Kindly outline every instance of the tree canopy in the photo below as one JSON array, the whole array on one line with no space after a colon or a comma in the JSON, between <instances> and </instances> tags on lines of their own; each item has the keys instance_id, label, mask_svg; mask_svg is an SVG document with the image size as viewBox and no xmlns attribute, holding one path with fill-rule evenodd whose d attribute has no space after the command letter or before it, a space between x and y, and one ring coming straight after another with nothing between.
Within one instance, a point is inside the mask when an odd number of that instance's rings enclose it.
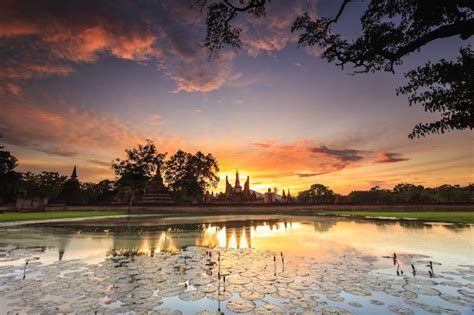
<instances>
[{"instance_id":1,"label":"tree canopy","mask_svg":"<svg viewBox=\"0 0 474 315\"><path fill-rule=\"evenodd\" d=\"M330 188L324 185L320 184L313 184L309 190L303 191L298 194L298 201L305 203L314 203L323 204L334 203L336 195Z\"/></svg>"},{"instance_id":2,"label":"tree canopy","mask_svg":"<svg viewBox=\"0 0 474 315\"><path fill-rule=\"evenodd\" d=\"M209 187L216 187L219 181L217 174L219 170L218 162L212 154L205 154L199 151L195 154L187 153L179 149L165 164L165 180L176 201L197 201L202 200L204 194Z\"/></svg>"},{"instance_id":3,"label":"tree canopy","mask_svg":"<svg viewBox=\"0 0 474 315\"><path fill-rule=\"evenodd\" d=\"M15 169L17 165L17 159L8 151L4 151L4 146L0 144L0 176L2 176L7 174ZM0 133L0 140L1 138L2 137Z\"/></svg>"},{"instance_id":4,"label":"tree canopy","mask_svg":"<svg viewBox=\"0 0 474 315\"><path fill-rule=\"evenodd\" d=\"M9 202L14 201L19 190L20 178L21 178L20 174L14 171L17 165L17 160L9 151L5 151L3 145L0 145L0 203L5 202ZM0 133L0 138L2 137Z\"/></svg>"},{"instance_id":5,"label":"tree canopy","mask_svg":"<svg viewBox=\"0 0 474 315\"><path fill-rule=\"evenodd\" d=\"M474 183L463 187L458 185L443 185L433 188L426 188L421 185L417 185L409 183L399 183L391 189L383 189L378 186L375 186L368 190L356 190L351 192L345 196L336 194L327 186L320 184L313 184L309 190L302 191L298 195L298 201L302 203L331 204L381 204L385 205L392 204L447 204L454 203L465 204L473 202L472 197L474 193Z\"/></svg>"},{"instance_id":6,"label":"tree canopy","mask_svg":"<svg viewBox=\"0 0 474 315\"><path fill-rule=\"evenodd\" d=\"M308 12L296 18L290 30L299 34L298 43L303 46L318 46L322 51L321 58L343 68L347 65L352 66L354 74L383 71L395 72L395 66L402 64L403 60L407 55L420 50L429 43L443 38L456 37L464 41L470 38L474 32L474 2L469 0L369 0L367 8L360 19L363 32L356 38L350 41L331 29L343 16L344 12L353 0L342 0L339 8L333 17L325 17L315 18ZM473 115L474 85L473 74L473 52L469 44L460 49L460 56L456 62L444 60L435 63L429 62L405 74L409 81L407 85L399 89L398 93L407 94L410 105L419 104L427 111L441 114L441 119L431 123L416 125L408 137L413 138L458 129L472 129L474 124ZM206 0L195 0L202 10L207 7L207 34L204 40L204 44L212 55L225 46L240 48L242 44L240 37L241 29L233 24L233 20L240 14L247 14L256 18L264 17L270 0L222 0L210 3Z\"/></svg>"},{"instance_id":7,"label":"tree canopy","mask_svg":"<svg viewBox=\"0 0 474 315\"><path fill-rule=\"evenodd\" d=\"M107 203L112 200L117 189L115 181L110 180L106 179L101 181L98 183L81 183L81 189L87 197L88 202L93 203Z\"/></svg>"},{"instance_id":8,"label":"tree canopy","mask_svg":"<svg viewBox=\"0 0 474 315\"><path fill-rule=\"evenodd\" d=\"M111 164L118 179L118 186L128 186L132 187L134 191L143 192L146 187L148 182L156 172L160 172L161 167L166 156L166 153L159 153L153 141L147 140L145 145L140 144L134 148L125 150L126 154L126 159L121 160L118 158Z\"/></svg>"},{"instance_id":9,"label":"tree canopy","mask_svg":"<svg viewBox=\"0 0 474 315\"><path fill-rule=\"evenodd\" d=\"M56 198L60 193L66 180L67 180L67 176L62 176L57 172L52 172L44 171L39 174L36 174L29 172L22 174L22 192L25 197L47 197L51 200Z\"/></svg>"}]
</instances>

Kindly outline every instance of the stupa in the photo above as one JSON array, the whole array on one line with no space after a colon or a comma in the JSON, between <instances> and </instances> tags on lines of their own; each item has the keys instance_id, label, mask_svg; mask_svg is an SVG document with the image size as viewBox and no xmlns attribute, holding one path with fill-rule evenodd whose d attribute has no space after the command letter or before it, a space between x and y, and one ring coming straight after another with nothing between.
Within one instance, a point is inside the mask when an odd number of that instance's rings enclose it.
<instances>
[{"instance_id":1,"label":"stupa","mask_svg":"<svg viewBox=\"0 0 474 315\"><path fill-rule=\"evenodd\" d=\"M128 186L124 186L119 188L117 192L112 199L111 202L112 205L129 205L133 194L133 189Z\"/></svg>"},{"instance_id":2,"label":"stupa","mask_svg":"<svg viewBox=\"0 0 474 315\"><path fill-rule=\"evenodd\" d=\"M164 185L160 172L158 172L151 181L148 186L144 194L137 203L139 205L167 204L172 204L173 202L169 193L167 189Z\"/></svg>"},{"instance_id":3,"label":"stupa","mask_svg":"<svg viewBox=\"0 0 474 315\"><path fill-rule=\"evenodd\" d=\"M85 200L80 188L80 183L79 183L76 169L75 165L70 177L64 184L63 188L59 196L55 199L54 203L73 204L84 204Z\"/></svg>"}]
</instances>

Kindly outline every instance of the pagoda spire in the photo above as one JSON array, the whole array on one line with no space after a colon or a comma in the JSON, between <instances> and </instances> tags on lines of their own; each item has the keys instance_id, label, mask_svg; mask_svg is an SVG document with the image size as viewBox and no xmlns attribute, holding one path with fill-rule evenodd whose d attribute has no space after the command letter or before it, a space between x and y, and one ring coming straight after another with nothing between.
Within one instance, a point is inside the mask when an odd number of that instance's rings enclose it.
<instances>
[{"instance_id":1,"label":"pagoda spire","mask_svg":"<svg viewBox=\"0 0 474 315\"><path fill-rule=\"evenodd\" d=\"M71 179L75 180L77 179L77 175L76 166L74 166L72 173L70 177L71 177Z\"/></svg>"},{"instance_id":2,"label":"pagoda spire","mask_svg":"<svg viewBox=\"0 0 474 315\"><path fill-rule=\"evenodd\" d=\"M232 188L229 182L228 177L226 174L226 183L225 194L228 198L230 196Z\"/></svg>"},{"instance_id":3,"label":"pagoda spire","mask_svg":"<svg viewBox=\"0 0 474 315\"><path fill-rule=\"evenodd\" d=\"M240 186L240 182L239 177L238 168L236 171L236 176L235 183L234 187L238 187Z\"/></svg>"}]
</instances>

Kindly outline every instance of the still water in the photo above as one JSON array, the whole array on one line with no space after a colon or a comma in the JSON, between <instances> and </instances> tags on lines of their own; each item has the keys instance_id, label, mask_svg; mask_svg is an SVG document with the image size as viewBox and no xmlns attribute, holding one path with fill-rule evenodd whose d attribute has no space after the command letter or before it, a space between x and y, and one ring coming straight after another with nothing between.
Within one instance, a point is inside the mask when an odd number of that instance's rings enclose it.
<instances>
[{"instance_id":1,"label":"still water","mask_svg":"<svg viewBox=\"0 0 474 315\"><path fill-rule=\"evenodd\" d=\"M474 291L472 262L474 258L474 228L470 225L459 225L432 223L421 223L416 221L358 220L325 217L275 216L260 216L164 217L159 216L90 220L77 222L37 224L28 226L0 227L0 248L29 249L43 266L70 261L77 261L91 265L100 264L112 257L162 257L163 253L177 255L187 248L204 247L213 250L227 248L229 255L245 255L240 258L252 261L252 254L263 252L270 257L268 261L272 264L271 257L288 257L286 265L296 271L300 266L315 270L321 266L331 270L330 266L336 265L349 257L373 257L374 262L369 268L363 264L359 266L362 270L367 267L367 273L376 268L380 275L391 277L398 282L397 271L404 270L407 280L413 264L417 272L415 279L425 279L435 285L450 281L457 284L450 287L446 285L447 294L444 299L429 299L421 293L418 298L405 296L405 302L373 292L385 305L376 307L365 300L342 291L337 298L331 298L332 294L320 295L318 302L328 306L339 306L354 313L396 313L397 309L387 308L387 304L394 304L420 314L429 314L431 310L419 306L434 304L457 313L472 313L474 301L470 295ZM0 259L0 267L4 267L0 276L20 277L27 253L9 256L8 250L4 250ZM165 307L178 310L185 314L193 314L202 309L211 309L213 304L205 297L198 304L184 303L176 297L166 297L163 304L155 310ZM275 305L288 312L294 307L293 311L304 311L304 307L300 308L286 303L267 295L263 300L264 305ZM436 275L447 274L437 281L430 280L427 261L433 261ZM0 285L0 308L6 313L9 297ZM458 303L452 302L460 290L464 299ZM197 257L199 249L192 250L187 256ZM392 257L395 252L399 258L396 268ZM458 272L462 266L468 266L470 271ZM264 307L260 300L253 305ZM346 295L346 302L339 300ZM224 307L225 313L233 313ZM417 283L421 291L422 283Z\"/></svg>"}]
</instances>

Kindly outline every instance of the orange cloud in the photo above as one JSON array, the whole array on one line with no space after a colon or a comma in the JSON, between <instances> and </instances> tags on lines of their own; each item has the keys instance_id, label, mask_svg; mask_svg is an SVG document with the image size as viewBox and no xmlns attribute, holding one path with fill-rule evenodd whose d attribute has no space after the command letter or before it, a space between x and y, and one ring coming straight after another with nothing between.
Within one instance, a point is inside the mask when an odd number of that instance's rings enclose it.
<instances>
[{"instance_id":1,"label":"orange cloud","mask_svg":"<svg viewBox=\"0 0 474 315\"><path fill-rule=\"evenodd\" d=\"M308 140L300 140L290 144L278 143L272 141L251 143L246 147L235 148L235 147L216 148L215 152L220 162L222 179L227 175L233 176L236 169L240 170L242 176L246 175L250 175L253 182L261 183L254 188L260 191L264 191L269 187L289 187L296 191L304 189L308 186L310 182L314 181L316 176L326 175L357 167L363 162L362 157L359 159L345 159L340 156L333 154L335 152L323 152L317 149L325 146L318 146L315 142ZM225 189L222 182L219 187L219 190ZM342 149L334 151L351 151Z\"/></svg>"},{"instance_id":2,"label":"orange cloud","mask_svg":"<svg viewBox=\"0 0 474 315\"><path fill-rule=\"evenodd\" d=\"M183 4L178 1L134 2L123 0L97 2L92 0L55 2L53 8L37 1L19 1L5 0L0 3L0 75L0 79L16 86L21 86L24 80L36 79L54 75L64 76L72 73L74 64L96 62L106 55L138 62L151 61L157 64L157 69L164 72L165 76L175 81L177 85L175 92L207 92L216 90L240 78L240 74L233 69L233 62L235 55L232 51L223 51L211 59L201 42L205 35L205 25L198 9L189 4ZM241 25L244 50L248 55L255 56L262 52L269 52L283 49L287 44L295 41L295 36L290 31L290 25L297 16L308 10L314 11L315 0L303 3L295 2L290 6L285 2L275 2L268 5L267 15L265 19L245 19ZM18 91L1 84L0 93L18 95Z\"/></svg>"},{"instance_id":3,"label":"orange cloud","mask_svg":"<svg viewBox=\"0 0 474 315\"><path fill-rule=\"evenodd\" d=\"M144 138L130 128L116 117L99 113L89 110L80 110L72 105L60 104L53 108L46 108L21 103L3 112L0 120L1 132L6 143L23 146L50 154L65 156L73 156L75 151L86 150L99 150L115 148L124 148L143 141Z\"/></svg>"},{"instance_id":4,"label":"orange cloud","mask_svg":"<svg viewBox=\"0 0 474 315\"><path fill-rule=\"evenodd\" d=\"M10 95L19 96L22 94L22 91L21 87L17 84L1 81L0 82L0 96Z\"/></svg>"},{"instance_id":5,"label":"orange cloud","mask_svg":"<svg viewBox=\"0 0 474 315\"><path fill-rule=\"evenodd\" d=\"M393 163L406 161L410 160L408 158L404 158L398 153L383 152L379 152L378 155L379 159L375 162L380 163Z\"/></svg>"},{"instance_id":6,"label":"orange cloud","mask_svg":"<svg viewBox=\"0 0 474 315\"><path fill-rule=\"evenodd\" d=\"M202 51L195 59L182 63L178 70L170 77L177 82L177 88L175 92L185 91L186 92L207 92L215 90L225 85L225 84L239 79L241 75L239 72L235 72L232 67L232 61L235 57L235 54L231 52L224 52L218 55L214 58L209 59L206 51Z\"/></svg>"},{"instance_id":7,"label":"orange cloud","mask_svg":"<svg viewBox=\"0 0 474 315\"><path fill-rule=\"evenodd\" d=\"M297 17L302 15L305 11L315 11L315 7L316 1L295 1L291 2L279 1L275 1L267 5L265 18L256 19L252 17L244 19L238 25L242 30L242 34L241 38L247 54L254 57L263 52L270 52L282 50L289 44L297 41L297 34L291 33L291 26Z\"/></svg>"}]
</instances>

